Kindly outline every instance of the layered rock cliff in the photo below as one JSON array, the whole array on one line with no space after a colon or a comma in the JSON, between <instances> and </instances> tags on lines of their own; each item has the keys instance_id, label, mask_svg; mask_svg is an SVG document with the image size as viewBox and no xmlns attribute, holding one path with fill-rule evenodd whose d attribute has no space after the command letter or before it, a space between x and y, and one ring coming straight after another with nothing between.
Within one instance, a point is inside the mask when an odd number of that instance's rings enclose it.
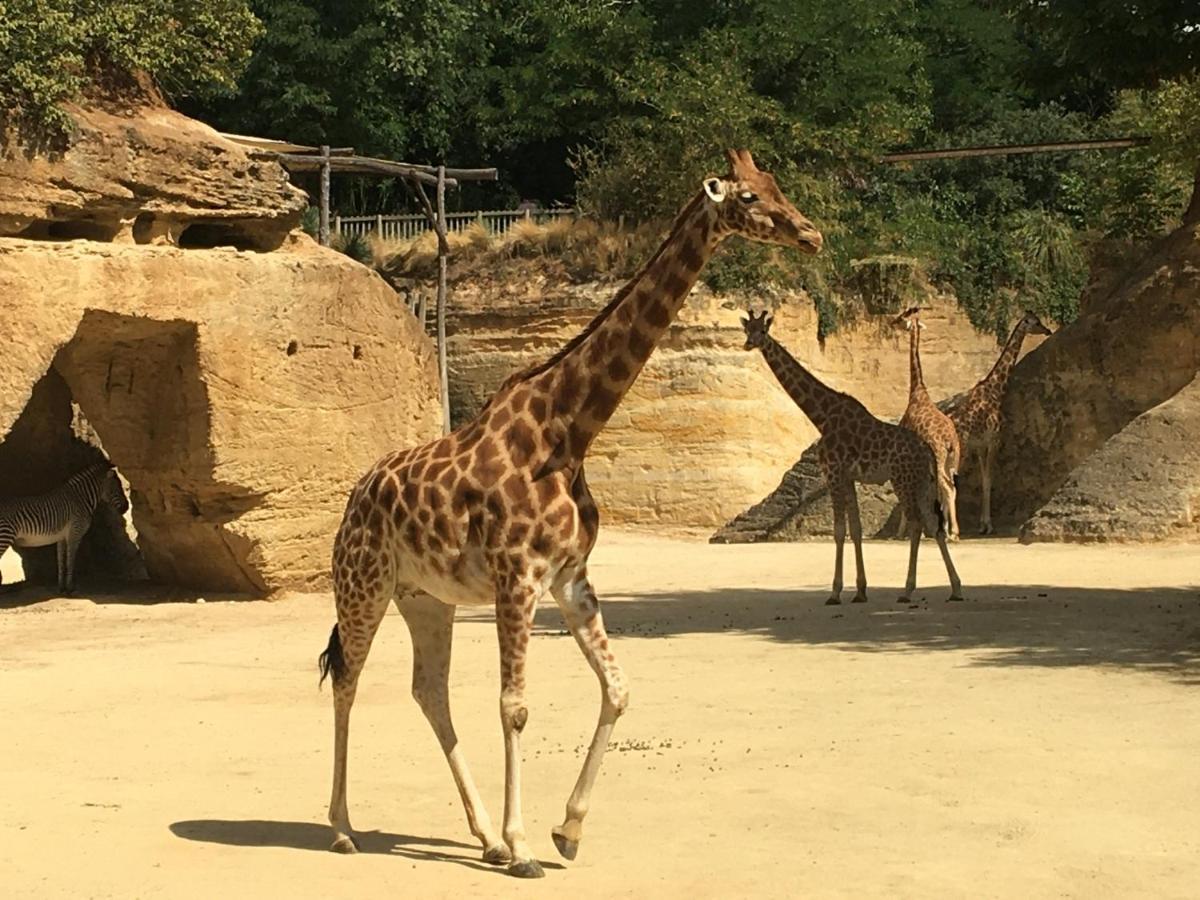
<instances>
[{"instance_id":1,"label":"layered rock cliff","mask_svg":"<svg viewBox=\"0 0 1200 900\"><path fill-rule=\"evenodd\" d=\"M593 448L587 464L589 482L608 523L707 528L723 523L771 490L816 436L816 430L778 384L759 354L745 351L740 315L757 297L717 295L699 286ZM504 377L513 370L545 359L579 331L611 297L616 284L572 284L533 278L456 283L450 300L449 347L453 407L460 418L478 408ZM899 418L907 401L908 377L907 340L880 319L867 319L828 338L823 350L818 344L815 313L808 298L799 294L776 299L774 334L824 381L854 394L880 416ZM968 387L990 368L998 351L992 337L976 332L950 300L939 300L926 316L929 326L922 346L926 380L934 392L946 396Z\"/></svg>"}]
</instances>

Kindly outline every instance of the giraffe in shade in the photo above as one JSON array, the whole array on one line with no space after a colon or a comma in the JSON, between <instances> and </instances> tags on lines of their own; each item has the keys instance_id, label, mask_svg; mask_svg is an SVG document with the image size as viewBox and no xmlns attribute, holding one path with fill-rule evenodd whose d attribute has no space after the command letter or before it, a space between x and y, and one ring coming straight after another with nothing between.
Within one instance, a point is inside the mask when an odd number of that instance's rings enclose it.
<instances>
[{"instance_id":1,"label":"giraffe in shade","mask_svg":"<svg viewBox=\"0 0 1200 900\"><path fill-rule=\"evenodd\" d=\"M867 602L867 585L862 549L862 530L855 483L891 483L905 515L910 535L910 556L904 592L898 602L908 603L915 588L917 557L923 529L935 536L951 583L951 600L962 600L961 583L951 559L944 529L944 519L937 497L937 475L932 451L911 431L875 418L857 399L828 387L815 377L768 333L773 319L765 311L758 316L751 312L741 321L746 334L745 350L759 349L779 383L822 433L817 445L818 461L826 478L832 506L835 543L835 571L829 605L839 604L843 583L843 549L848 518L856 559L856 593L852 602Z\"/></svg>"},{"instance_id":2,"label":"giraffe in shade","mask_svg":"<svg viewBox=\"0 0 1200 900\"><path fill-rule=\"evenodd\" d=\"M981 508L980 534L991 534L994 530L991 519L992 469L1003 426L1002 404L1008 380L1027 334L1048 335L1052 333L1034 313L1027 311L1015 326L991 371L969 391L953 401L947 411L956 428L963 447L964 458L974 452L980 466Z\"/></svg>"},{"instance_id":3,"label":"giraffe in shade","mask_svg":"<svg viewBox=\"0 0 1200 900\"><path fill-rule=\"evenodd\" d=\"M924 383L920 360L920 332L926 327L920 321L920 307L911 307L894 320L895 326L908 330L910 341L910 379L908 404L899 425L918 435L930 449L937 463L938 483L938 498L943 511L948 519L950 540L958 540L959 534L956 505L957 478L961 457L961 446L954 422L932 402Z\"/></svg>"},{"instance_id":4,"label":"giraffe in shade","mask_svg":"<svg viewBox=\"0 0 1200 900\"><path fill-rule=\"evenodd\" d=\"M442 439L383 457L354 487L335 541L332 572L338 621L321 658L322 676L332 675L335 713L334 777L329 815L336 852L356 851L347 808L347 747L350 710L373 637L389 603L394 602L408 625L413 645L413 694L445 752L472 831L483 847L483 859L521 877L542 877L543 871L527 843L520 808L521 733L527 722L525 663L535 608L546 593L553 597L601 687L599 721L561 825L551 830L554 843L565 859L575 858L591 791L615 722L628 703L628 686L610 647L586 563L597 538L599 515L583 475L586 453L681 308L703 266L723 239L732 235L817 253L823 236L782 193L771 175L758 170L748 151L728 151L729 175L703 179L701 190L685 205L660 249L581 332L547 362L509 377L476 416ZM503 829L498 835L478 795L451 721L447 689L454 611L457 604L495 605L500 656L500 714L505 750L505 800Z\"/></svg>"}]
</instances>

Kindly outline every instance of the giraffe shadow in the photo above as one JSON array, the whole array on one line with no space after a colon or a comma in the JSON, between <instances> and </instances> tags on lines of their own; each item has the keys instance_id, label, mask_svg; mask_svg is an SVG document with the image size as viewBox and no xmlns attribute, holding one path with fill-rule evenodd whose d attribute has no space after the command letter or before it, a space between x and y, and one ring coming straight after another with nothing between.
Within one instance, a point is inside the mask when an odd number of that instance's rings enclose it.
<instances>
[{"instance_id":1,"label":"giraffe shadow","mask_svg":"<svg viewBox=\"0 0 1200 900\"><path fill-rule=\"evenodd\" d=\"M174 822L168 827L175 836L186 840L230 846L260 848L282 848L326 852L330 852L330 830L327 825L309 822L254 820L197 819ZM357 831L355 837L360 853L399 856L416 861L435 861L455 864L480 871L505 873L505 868L486 864L480 859L481 849L475 844L433 837L421 837L378 831ZM560 864L543 861L544 868L565 868Z\"/></svg>"}]
</instances>

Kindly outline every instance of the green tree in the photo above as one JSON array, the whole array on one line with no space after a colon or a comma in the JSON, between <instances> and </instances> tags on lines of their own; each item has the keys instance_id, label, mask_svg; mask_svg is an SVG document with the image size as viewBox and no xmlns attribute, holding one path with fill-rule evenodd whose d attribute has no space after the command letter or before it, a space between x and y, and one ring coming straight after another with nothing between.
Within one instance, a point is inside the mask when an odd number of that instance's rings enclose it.
<instances>
[{"instance_id":1,"label":"green tree","mask_svg":"<svg viewBox=\"0 0 1200 900\"><path fill-rule=\"evenodd\" d=\"M63 128L67 124L59 105L94 87L119 88L140 74L148 75L174 97L232 88L260 29L244 0L0 0L0 114L21 125Z\"/></svg>"}]
</instances>

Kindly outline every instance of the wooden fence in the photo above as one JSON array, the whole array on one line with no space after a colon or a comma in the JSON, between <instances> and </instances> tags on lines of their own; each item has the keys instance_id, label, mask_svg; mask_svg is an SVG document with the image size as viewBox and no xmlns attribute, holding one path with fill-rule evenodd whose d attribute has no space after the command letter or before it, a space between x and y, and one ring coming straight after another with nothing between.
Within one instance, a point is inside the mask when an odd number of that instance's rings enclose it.
<instances>
[{"instance_id":1,"label":"wooden fence","mask_svg":"<svg viewBox=\"0 0 1200 900\"><path fill-rule=\"evenodd\" d=\"M335 216L333 223L335 233L348 237L356 235L366 236L374 232L386 240L405 240L413 238L432 229L425 214L402 214L398 215L355 216ZM541 224L561 218L576 218L577 212L572 208L509 210L493 210L446 213L447 232L462 232L477 222L493 234L503 234L515 223L524 219Z\"/></svg>"}]
</instances>

